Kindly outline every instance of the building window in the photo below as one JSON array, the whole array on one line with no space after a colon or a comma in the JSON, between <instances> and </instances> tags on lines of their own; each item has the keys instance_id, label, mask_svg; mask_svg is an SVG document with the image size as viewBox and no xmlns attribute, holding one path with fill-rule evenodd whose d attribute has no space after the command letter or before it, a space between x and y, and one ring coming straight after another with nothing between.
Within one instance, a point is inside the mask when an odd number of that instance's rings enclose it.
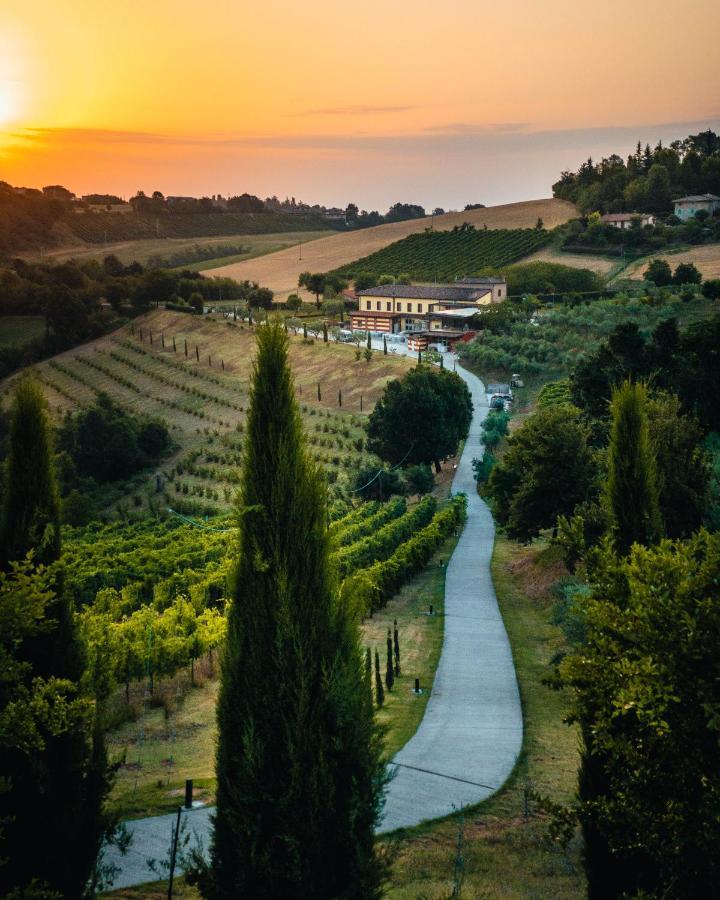
<instances>
[{"instance_id":1,"label":"building window","mask_svg":"<svg viewBox=\"0 0 720 900\"><path fill-rule=\"evenodd\" d=\"M387 311L392 311L392 305L391 301L388 301L386 305Z\"/></svg>"},{"instance_id":2,"label":"building window","mask_svg":"<svg viewBox=\"0 0 720 900\"><path fill-rule=\"evenodd\" d=\"M381 301L377 301L376 306L376 308L379 312L381 309Z\"/></svg>"},{"instance_id":3,"label":"building window","mask_svg":"<svg viewBox=\"0 0 720 900\"><path fill-rule=\"evenodd\" d=\"M412 303L408 302L407 305L407 312L412 312Z\"/></svg>"},{"instance_id":4,"label":"building window","mask_svg":"<svg viewBox=\"0 0 720 900\"><path fill-rule=\"evenodd\" d=\"M369 310L371 309L371 302L372 301L368 300L366 302L366 309Z\"/></svg>"}]
</instances>

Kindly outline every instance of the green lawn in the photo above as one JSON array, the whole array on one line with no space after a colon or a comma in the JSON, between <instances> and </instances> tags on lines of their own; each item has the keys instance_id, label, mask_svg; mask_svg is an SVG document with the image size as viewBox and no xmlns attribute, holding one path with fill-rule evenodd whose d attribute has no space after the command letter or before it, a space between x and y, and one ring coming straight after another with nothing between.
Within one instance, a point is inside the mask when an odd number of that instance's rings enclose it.
<instances>
[{"instance_id":1,"label":"green lawn","mask_svg":"<svg viewBox=\"0 0 720 900\"><path fill-rule=\"evenodd\" d=\"M0 349L12 346L21 346L38 337L42 337L45 332L45 320L43 316L1 316L0 321Z\"/></svg>"}]
</instances>

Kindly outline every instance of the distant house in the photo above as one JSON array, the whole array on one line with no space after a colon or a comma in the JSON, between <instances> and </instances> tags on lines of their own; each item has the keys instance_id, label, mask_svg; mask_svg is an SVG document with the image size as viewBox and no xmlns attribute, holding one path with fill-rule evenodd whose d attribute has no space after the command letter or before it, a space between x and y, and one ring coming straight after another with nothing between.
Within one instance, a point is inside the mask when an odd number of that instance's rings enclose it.
<instances>
[{"instance_id":1,"label":"distant house","mask_svg":"<svg viewBox=\"0 0 720 900\"><path fill-rule=\"evenodd\" d=\"M489 290L491 294L491 302L499 302L507 297L507 286L506 279L502 277L496 277L484 276L482 277L465 277L456 279L455 286L460 285L473 287L477 289L482 289Z\"/></svg>"},{"instance_id":2,"label":"distant house","mask_svg":"<svg viewBox=\"0 0 720 900\"><path fill-rule=\"evenodd\" d=\"M656 218L653 214L645 213L613 213L603 215L601 218L602 223L623 230L631 227L634 222L638 222L642 226L655 226Z\"/></svg>"},{"instance_id":3,"label":"distant house","mask_svg":"<svg viewBox=\"0 0 720 900\"><path fill-rule=\"evenodd\" d=\"M682 220L687 220L693 217L700 211L705 211L710 215L720 211L720 197L709 193L698 195L690 195L685 197L679 198L674 201L675 215Z\"/></svg>"}]
</instances>

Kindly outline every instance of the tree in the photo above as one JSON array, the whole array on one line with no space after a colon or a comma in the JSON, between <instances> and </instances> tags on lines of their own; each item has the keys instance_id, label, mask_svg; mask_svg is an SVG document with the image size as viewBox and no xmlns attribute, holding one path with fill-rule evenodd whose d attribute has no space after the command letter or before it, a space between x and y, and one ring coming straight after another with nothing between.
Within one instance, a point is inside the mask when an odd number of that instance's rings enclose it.
<instances>
[{"instance_id":1,"label":"tree","mask_svg":"<svg viewBox=\"0 0 720 900\"><path fill-rule=\"evenodd\" d=\"M431 492L434 486L434 476L429 465L425 464L417 464L417 465L406 468L404 472L404 476L411 493L422 495Z\"/></svg>"},{"instance_id":2,"label":"tree","mask_svg":"<svg viewBox=\"0 0 720 900\"><path fill-rule=\"evenodd\" d=\"M704 281L702 288L702 295L708 299L715 300L720 299L720 279L710 279Z\"/></svg>"},{"instance_id":3,"label":"tree","mask_svg":"<svg viewBox=\"0 0 720 900\"><path fill-rule=\"evenodd\" d=\"M385 468L379 468L372 466L365 466L358 470L353 480L353 490L364 500L385 500L394 495L402 495L407 491L398 471Z\"/></svg>"},{"instance_id":4,"label":"tree","mask_svg":"<svg viewBox=\"0 0 720 900\"><path fill-rule=\"evenodd\" d=\"M4 726L23 710L12 705L11 696L30 706L35 722L35 741L28 743L12 738L0 743L0 768L4 783L0 795L0 819L4 830L1 847L3 886L23 892L35 879L65 897L82 896L104 839L114 831L112 820L104 815L102 807L112 783L106 760L101 723L86 683L84 649L74 618L73 606L56 561L60 555L59 502L51 460L51 434L40 387L27 379L18 386L13 405L7 465L8 478L3 513L2 567L11 577L2 581L0 620L8 615L8 605L15 603L14 589L29 591L35 610L21 640L11 648L13 678L0 687ZM36 576L22 560L35 559L54 566L49 574L41 565ZM28 866L27 848L37 841L42 850Z\"/></svg>"},{"instance_id":5,"label":"tree","mask_svg":"<svg viewBox=\"0 0 720 900\"><path fill-rule=\"evenodd\" d=\"M60 502L52 462L52 438L42 389L36 381L26 378L18 384L13 400L9 438L9 454L6 466L6 488L2 513L1 548L0 563L5 569L11 561L23 559L30 550L34 550L36 561L47 564L56 560L60 552Z\"/></svg>"},{"instance_id":6,"label":"tree","mask_svg":"<svg viewBox=\"0 0 720 900\"><path fill-rule=\"evenodd\" d=\"M339 602L329 567L324 478L307 453L288 360L288 339L278 322L259 329L239 505L239 541L218 705L217 808L209 868L199 865L194 877L207 897L378 897L382 871L374 850L373 831L379 815L386 776L382 760L380 737L368 703L357 626L346 605Z\"/></svg>"},{"instance_id":7,"label":"tree","mask_svg":"<svg viewBox=\"0 0 720 900\"><path fill-rule=\"evenodd\" d=\"M648 549L635 544L628 557L618 557L607 545L595 555L592 566L590 596L579 601L584 637L560 663L558 685L570 689L574 698L569 721L579 721L583 740L579 786L579 813L584 835L588 893L591 900L622 896L671 897L685 898L714 896L720 876L720 858L716 851L720 838L720 751L716 725L720 711L717 687L717 634L720 627L720 606L716 602L720 549L720 536L701 532L686 542L664 542Z\"/></svg>"},{"instance_id":8,"label":"tree","mask_svg":"<svg viewBox=\"0 0 720 900\"><path fill-rule=\"evenodd\" d=\"M388 627L386 642L386 668L385 681L388 691L392 691L394 683L393 647L391 631Z\"/></svg>"},{"instance_id":9,"label":"tree","mask_svg":"<svg viewBox=\"0 0 720 900\"><path fill-rule=\"evenodd\" d=\"M693 263L680 263L676 268L672 280L675 285L695 284L700 284L702 281L702 276L700 272Z\"/></svg>"},{"instance_id":10,"label":"tree","mask_svg":"<svg viewBox=\"0 0 720 900\"><path fill-rule=\"evenodd\" d=\"M653 164L648 171L645 195L645 201L646 211L653 213L664 214L672 211L672 190L669 172L665 166L658 164Z\"/></svg>"},{"instance_id":11,"label":"tree","mask_svg":"<svg viewBox=\"0 0 720 900\"><path fill-rule=\"evenodd\" d=\"M394 647L395 669L396 676L401 675L400 656L399 635L397 623L397 619L394 620L393 635Z\"/></svg>"},{"instance_id":12,"label":"tree","mask_svg":"<svg viewBox=\"0 0 720 900\"><path fill-rule=\"evenodd\" d=\"M457 452L459 442L467 436L472 416L472 399L466 384L457 374L426 367L419 367L408 372L402 379L389 382L369 418L367 428L369 449L391 464L434 463L439 472L441 459Z\"/></svg>"},{"instance_id":13,"label":"tree","mask_svg":"<svg viewBox=\"0 0 720 900\"><path fill-rule=\"evenodd\" d=\"M302 300L298 295L293 293L289 295L286 301L285 305L287 309L293 311L297 311L301 309L302 305Z\"/></svg>"},{"instance_id":14,"label":"tree","mask_svg":"<svg viewBox=\"0 0 720 900\"><path fill-rule=\"evenodd\" d=\"M507 442L507 452L492 469L487 488L495 516L511 538L525 542L537 536L542 529L555 527L559 515L570 516L577 505L588 499L595 489L596 465L588 444L589 430L576 407L566 405L539 409Z\"/></svg>"},{"instance_id":15,"label":"tree","mask_svg":"<svg viewBox=\"0 0 720 900\"><path fill-rule=\"evenodd\" d=\"M189 298L189 304L193 309L198 314L202 315L204 310L204 300L203 295L196 291L191 294Z\"/></svg>"},{"instance_id":16,"label":"tree","mask_svg":"<svg viewBox=\"0 0 720 900\"><path fill-rule=\"evenodd\" d=\"M359 272L355 278L354 285L356 291L362 291L376 286L378 282L377 278L374 274L367 272Z\"/></svg>"},{"instance_id":17,"label":"tree","mask_svg":"<svg viewBox=\"0 0 720 900\"><path fill-rule=\"evenodd\" d=\"M671 268L665 259L653 259L643 274L644 279L653 283L657 286L666 286L672 284L673 281Z\"/></svg>"},{"instance_id":18,"label":"tree","mask_svg":"<svg viewBox=\"0 0 720 900\"><path fill-rule=\"evenodd\" d=\"M647 388L642 384L627 380L612 391L611 408L611 429L608 453L608 473L606 493L606 502L612 528L615 547L619 553L626 554L634 544L651 545L661 536L661 525L656 460L650 440L647 404Z\"/></svg>"},{"instance_id":19,"label":"tree","mask_svg":"<svg viewBox=\"0 0 720 900\"><path fill-rule=\"evenodd\" d=\"M375 679L376 701L378 707L382 707L384 702L384 691L382 679L380 671L380 662L379 653L376 648L375 653Z\"/></svg>"},{"instance_id":20,"label":"tree","mask_svg":"<svg viewBox=\"0 0 720 900\"><path fill-rule=\"evenodd\" d=\"M316 273L304 272L299 276L298 283L299 287L305 287L311 293L315 295L316 306L319 310L321 303L320 298L325 288L326 276L324 273Z\"/></svg>"}]
</instances>

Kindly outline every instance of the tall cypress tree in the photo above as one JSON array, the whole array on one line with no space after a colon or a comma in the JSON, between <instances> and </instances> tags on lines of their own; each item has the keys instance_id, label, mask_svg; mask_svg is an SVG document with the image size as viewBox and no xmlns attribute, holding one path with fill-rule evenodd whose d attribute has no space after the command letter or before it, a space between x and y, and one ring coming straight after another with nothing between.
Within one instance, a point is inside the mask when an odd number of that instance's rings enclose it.
<instances>
[{"instance_id":1,"label":"tall cypress tree","mask_svg":"<svg viewBox=\"0 0 720 900\"><path fill-rule=\"evenodd\" d=\"M655 458L650 441L647 412L647 390L644 385L627 380L612 391L611 414L612 420L608 459L607 504L613 528L613 539L618 553L627 554L634 543L650 545L661 537L661 521L659 503L659 493Z\"/></svg>"},{"instance_id":2,"label":"tall cypress tree","mask_svg":"<svg viewBox=\"0 0 720 900\"><path fill-rule=\"evenodd\" d=\"M375 653L375 678L376 700L378 707L382 707L384 702L384 691L380 668L380 662L379 653L376 648Z\"/></svg>"},{"instance_id":3,"label":"tall cypress tree","mask_svg":"<svg viewBox=\"0 0 720 900\"><path fill-rule=\"evenodd\" d=\"M22 892L33 879L68 898L83 896L103 840L112 833L112 821L103 814L103 803L111 785L103 739L92 698L84 687L85 652L75 624L72 601L64 590L61 570L52 578L53 594L46 606L42 631L25 641L17 652L18 661L26 667L28 689L34 691L34 677L56 685L60 693L66 692L75 710L84 710L63 722L60 728L48 727L42 735L43 745L29 753L24 747L7 747L0 755L0 771L7 780L0 794L0 818L3 822L0 856L6 861L2 869L3 884ZM50 566L60 558L59 501L51 457L52 439L41 387L31 380L22 381L16 391L12 411L7 468L7 487L2 514L2 556L5 569L33 550L34 560ZM42 848L28 858L29 847Z\"/></svg>"},{"instance_id":4,"label":"tall cypress tree","mask_svg":"<svg viewBox=\"0 0 720 900\"><path fill-rule=\"evenodd\" d=\"M393 629L394 646L395 668L396 677L401 674L400 656L399 635L397 621L395 618Z\"/></svg>"},{"instance_id":5,"label":"tall cypress tree","mask_svg":"<svg viewBox=\"0 0 720 900\"><path fill-rule=\"evenodd\" d=\"M392 691L394 683L393 649L391 630L388 628L386 643L386 647L387 651L386 656L386 670L385 681L388 691Z\"/></svg>"},{"instance_id":6,"label":"tall cypress tree","mask_svg":"<svg viewBox=\"0 0 720 900\"><path fill-rule=\"evenodd\" d=\"M258 332L239 506L239 543L218 707L217 804L210 866L194 873L205 897L372 898L379 895L383 871L374 849L374 828L381 811L386 778L379 733L368 700L357 623L340 603L328 562L329 549L325 518L326 490L322 474L307 453L288 362L288 340L281 326L274 322Z\"/></svg>"}]
</instances>

